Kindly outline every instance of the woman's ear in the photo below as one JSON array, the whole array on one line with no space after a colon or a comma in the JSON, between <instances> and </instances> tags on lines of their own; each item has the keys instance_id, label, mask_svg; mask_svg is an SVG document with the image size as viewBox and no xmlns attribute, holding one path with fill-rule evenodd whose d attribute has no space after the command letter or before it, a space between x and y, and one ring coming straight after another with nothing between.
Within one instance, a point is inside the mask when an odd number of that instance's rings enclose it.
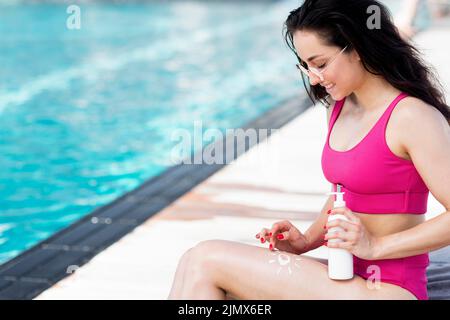
<instances>
[{"instance_id":1,"label":"woman's ear","mask_svg":"<svg viewBox=\"0 0 450 320\"><path fill-rule=\"evenodd\" d=\"M352 52L353 58L357 61L361 61L361 59L359 55L356 50L353 50Z\"/></svg>"}]
</instances>

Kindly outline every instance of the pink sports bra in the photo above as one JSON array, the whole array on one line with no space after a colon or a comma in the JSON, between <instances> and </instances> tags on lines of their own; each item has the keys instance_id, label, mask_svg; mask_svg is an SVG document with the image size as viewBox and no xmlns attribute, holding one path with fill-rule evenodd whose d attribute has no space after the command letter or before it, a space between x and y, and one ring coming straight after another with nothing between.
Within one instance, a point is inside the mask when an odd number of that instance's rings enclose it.
<instances>
[{"instance_id":1,"label":"pink sports bra","mask_svg":"<svg viewBox=\"0 0 450 320\"><path fill-rule=\"evenodd\" d=\"M333 184L334 192L338 183L342 186L341 191L345 192L344 199L348 208L352 211L366 213L406 213L421 214L426 213L429 190L414 166L413 162L399 157L390 150L385 139L386 126L392 111L399 101L408 95L402 92L392 102L366 136L355 146L347 151L338 151L331 149L329 142L330 134L337 119L345 103L345 98L336 102L331 115L328 133L325 145L323 149L321 162L324 175L327 180Z\"/></svg>"}]
</instances>

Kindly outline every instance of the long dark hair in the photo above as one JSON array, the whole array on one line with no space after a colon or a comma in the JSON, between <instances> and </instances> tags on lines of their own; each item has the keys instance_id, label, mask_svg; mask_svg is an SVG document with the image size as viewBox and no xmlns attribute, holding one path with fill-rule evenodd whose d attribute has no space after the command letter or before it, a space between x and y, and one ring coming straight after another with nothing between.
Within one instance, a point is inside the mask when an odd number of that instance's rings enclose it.
<instances>
[{"instance_id":1,"label":"long dark hair","mask_svg":"<svg viewBox=\"0 0 450 320\"><path fill-rule=\"evenodd\" d=\"M307 67L306 63L301 60L295 49L293 41L293 35L295 31L301 30L316 31L328 44L343 48L348 45L346 51L356 50L365 69L370 73L384 77L392 86L437 108L444 116L450 124L450 109L446 103L443 89L441 84L428 65L424 62L419 51L411 44L404 40L393 23L389 10L380 2L373 0L305 0L302 6L290 12L283 29L285 41L302 65ZM327 91L320 85L311 86L302 74L303 83L307 92L313 103L320 101L328 108ZM379 13L379 28L368 28L368 20L371 15L370 6L376 6Z\"/></svg>"}]
</instances>

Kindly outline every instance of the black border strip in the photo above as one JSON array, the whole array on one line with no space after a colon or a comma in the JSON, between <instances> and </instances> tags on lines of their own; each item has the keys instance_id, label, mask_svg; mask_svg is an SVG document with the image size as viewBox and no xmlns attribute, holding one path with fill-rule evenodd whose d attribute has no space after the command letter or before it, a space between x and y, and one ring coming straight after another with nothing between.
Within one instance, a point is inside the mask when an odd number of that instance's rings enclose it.
<instances>
[{"instance_id":1,"label":"black border strip","mask_svg":"<svg viewBox=\"0 0 450 320\"><path fill-rule=\"evenodd\" d=\"M112 202L95 210L91 213L45 240L25 251L18 256L0 266L0 299L12 300L25 299L32 299L58 282L88 262L96 255L120 239L131 231L226 165L227 164L181 164L169 168L161 174L145 182L137 188L121 196ZM305 111L312 103L304 95L287 100L277 107L271 109L255 120L247 124L243 129L269 129L267 137L271 135L270 129L278 129ZM245 150L237 150L234 139L225 138L221 141L215 142L215 150L230 140L234 146L234 159L261 141L245 146ZM229 159L224 163L230 163Z\"/></svg>"}]
</instances>

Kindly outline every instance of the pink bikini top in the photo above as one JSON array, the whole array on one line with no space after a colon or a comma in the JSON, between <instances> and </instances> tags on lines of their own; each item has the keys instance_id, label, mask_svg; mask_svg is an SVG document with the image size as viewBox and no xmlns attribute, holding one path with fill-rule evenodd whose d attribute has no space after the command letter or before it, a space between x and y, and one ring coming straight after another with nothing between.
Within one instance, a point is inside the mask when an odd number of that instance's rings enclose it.
<instances>
[{"instance_id":1,"label":"pink bikini top","mask_svg":"<svg viewBox=\"0 0 450 320\"><path fill-rule=\"evenodd\" d=\"M421 214L426 213L429 190L414 166L413 162L399 157L390 150L385 139L386 126L392 111L399 101L408 95L402 92L392 102L366 136L355 146L347 151L338 151L331 149L329 142L330 134L337 119L345 103L345 98L336 102L331 115L328 133L321 160L323 173L326 179L333 184L333 191L336 191L336 184L340 184L347 207L352 211L366 213L406 213Z\"/></svg>"}]
</instances>

